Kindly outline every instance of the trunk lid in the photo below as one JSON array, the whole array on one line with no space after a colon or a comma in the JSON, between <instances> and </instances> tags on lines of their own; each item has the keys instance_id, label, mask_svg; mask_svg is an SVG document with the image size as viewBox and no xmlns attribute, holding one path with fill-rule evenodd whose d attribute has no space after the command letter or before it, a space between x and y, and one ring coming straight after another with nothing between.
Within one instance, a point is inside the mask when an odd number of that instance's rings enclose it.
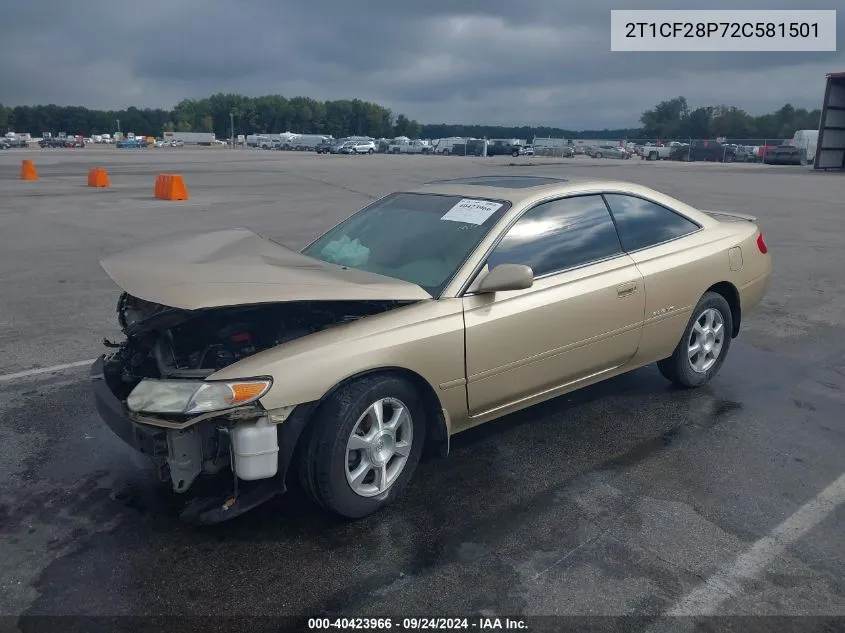
<instances>
[{"instance_id":1,"label":"trunk lid","mask_svg":"<svg viewBox=\"0 0 845 633\"><path fill-rule=\"evenodd\" d=\"M371 300L406 301L430 299L431 295L418 285L397 279L328 263L309 257L256 234L248 229L238 228L167 240L136 248L101 260L101 266L113 281L124 290L135 297L166 306L187 310L276 302L303 301Z\"/></svg>"},{"instance_id":2,"label":"trunk lid","mask_svg":"<svg viewBox=\"0 0 845 633\"><path fill-rule=\"evenodd\" d=\"M721 222L738 222L743 221L748 222L757 223L757 217L750 215L738 213L707 210L703 210L702 212Z\"/></svg>"}]
</instances>

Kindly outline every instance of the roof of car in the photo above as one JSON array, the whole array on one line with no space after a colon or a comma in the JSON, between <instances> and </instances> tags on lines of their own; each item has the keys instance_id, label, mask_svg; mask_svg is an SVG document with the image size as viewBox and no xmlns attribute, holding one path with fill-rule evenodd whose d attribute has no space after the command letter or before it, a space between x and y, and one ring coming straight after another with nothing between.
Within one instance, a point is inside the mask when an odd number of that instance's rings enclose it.
<instances>
[{"instance_id":1,"label":"roof of car","mask_svg":"<svg viewBox=\"0 0 845 633\"><path fill-rule=\"evenodd\" d=\"M478 176L432 181L425 184L430 185L444 184L445 185L469 185L476 186L495 187L507 189L520 189L532 187L536 187L567 182L567 179L541 176L515 175L492 175L488 176Z\"/></svg>"},{"instance_id":2,"label":"roof of car","mask_svg":"<svg viewBox=\"0 0 845 633\"><path fill-rule=\"evenodd\" d=\"M417 193L428 193L446 195L457 195L491 199L506 200L516 203L524 199L544 194L577 189L582 185L589 184L593 185L601 184L597 181L574 180L553 177L521 175L489 175L432 181L410 191Z\"/></svg>"}]
</instances>

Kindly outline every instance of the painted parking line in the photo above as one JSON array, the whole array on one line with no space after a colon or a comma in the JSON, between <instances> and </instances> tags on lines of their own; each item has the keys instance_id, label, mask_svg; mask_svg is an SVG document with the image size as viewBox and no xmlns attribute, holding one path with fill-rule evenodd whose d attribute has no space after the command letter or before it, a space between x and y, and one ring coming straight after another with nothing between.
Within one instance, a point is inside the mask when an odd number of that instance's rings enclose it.
<instances>
[{"instance_id":1,"label":"painted parking line","mask_svg":"<svg viewBox=\"0 0 845 633\"><path fill-rule=\"evenodd\" d=\"M0 375L0 382L6 382L29 377L42 374L60 372L65 370L93 364L96 359L85 360L42 368L38 368L9 374Z\"/></svg>"},{"instance_id":2,"label":"painted parking line","mask_svg":"<svg viewBox=\"0 0 845 633\"><path fill-rule=\"evenodd\" d=\"M707 616L718 615L718 609L724 602L743 594L745 584L760 577L769 565L779 557L793 544L803 537L845 502L845 474L843 474L764 537L755 542L750 548L712 576L703 584L685 596L666 612L665 616Z\"/></svg>"}]
</instances>

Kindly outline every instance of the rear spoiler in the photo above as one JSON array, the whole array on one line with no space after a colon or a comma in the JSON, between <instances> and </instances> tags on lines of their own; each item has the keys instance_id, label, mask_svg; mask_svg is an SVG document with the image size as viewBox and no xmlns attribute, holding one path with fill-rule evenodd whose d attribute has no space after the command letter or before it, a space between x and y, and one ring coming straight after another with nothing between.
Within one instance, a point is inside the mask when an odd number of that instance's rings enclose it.
<instances>
[{"instance_id":1,"label":"rear spoiler","mask_svg":"<svg viewBox=\"0 0 845 633\"><path fill-rule=\"evenodd\" d=\"M713 217L718 220L725 218L729 218L756 223L758 217L745 214L730 212L725 212L704 210L702 212Z\"/></svg>"}]
</instances>

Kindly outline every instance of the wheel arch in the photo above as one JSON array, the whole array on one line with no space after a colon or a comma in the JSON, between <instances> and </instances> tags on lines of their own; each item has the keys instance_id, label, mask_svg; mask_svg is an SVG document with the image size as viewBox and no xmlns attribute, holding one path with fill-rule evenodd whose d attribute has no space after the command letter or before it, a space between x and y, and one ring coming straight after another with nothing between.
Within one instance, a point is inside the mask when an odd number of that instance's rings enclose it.
<instances>
[{"instance_id":1,"label":"wheel arch","mask_svg":"<svg viewBox=\"0 0 845 633\"><path fill-rule=\"evenodd\" d=\"M308 427L311 420L324 402L339 390L345 386L360 379L382 375L392 375L400 377L410 383L420 392L424 409L426 413L426 433L425 448L437 455L445 457L449 451L449 425L443 405L434 388L425 378L416 372L407 368L398 366L383 366L362 371L342 379L325 392L321 398L315 402L309 413Z\"/></svg>"},{"instance_id":2,"label":"wheel arch","mask_svg":"<svg viewBox=\"0 0 845 633\"><path fill-rule=\"evenodd\" d=\"M741 301L739 293L736 287L731 282L725 281L721 281L711 286L706 290L709 292L714 292L722 296L728 303L731 311L732 319L732 338L736 338L739 334L742 314L741 307Z\"/></svg>"}]
</instances>

